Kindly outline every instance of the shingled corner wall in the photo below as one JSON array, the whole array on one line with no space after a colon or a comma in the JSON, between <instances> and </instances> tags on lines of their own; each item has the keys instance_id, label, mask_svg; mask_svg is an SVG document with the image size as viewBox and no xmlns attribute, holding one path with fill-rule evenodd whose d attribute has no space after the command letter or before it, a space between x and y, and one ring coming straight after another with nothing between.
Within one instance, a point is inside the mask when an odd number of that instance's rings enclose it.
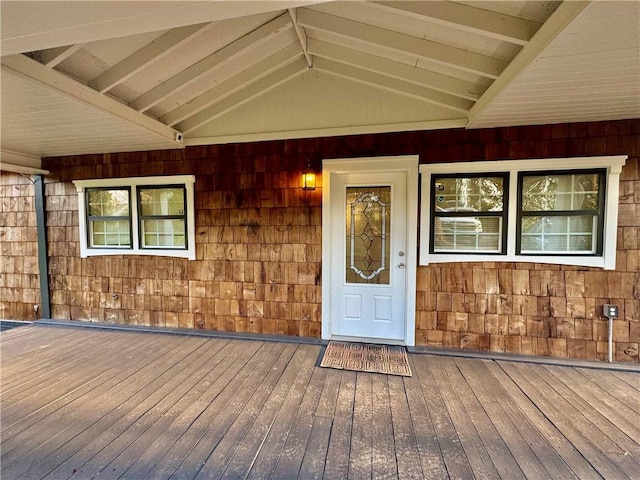
<instances>
[{"instance_id":1,"label":"shingled corner wall","mask_svg":"<svg viewBox=\"0 0 640 480\"><path fill-rule=\"evenodd\" d=\"M640 148L640 120L474 130L454 130L366 135L187 148L182 151L147 152L81 156L45 159L43 167L51 170L46 187L53 318L320 337L321 319L321 188L309 193L299 189L299 176L308 159L419 154L421 163L629 154L621 177L619 214L617 264L615 271L528 263L437 264L418 268L416 338L418 345L605 360L606 356L607 324L600 311L603 303L614 303L620 306L620 318L614 324L615 361L637 363L640 338L640 183L638 155ZM77 194L71 180L178 174L196 174L196 261L156 257L110 257L79 259Z\"/></svg>"},{"instance_id":2,"label":"shingled corner wall","mask_svg":"<svg viewBox=\"0 0 640 480\"><path fill-rule=\"evenodd\" d=\"M28 178L16 173L0 172L0 319L34 320L37 315L33 307L40 304L37 233L35 207L34 186Z\"/></svg>"}]
</instances>

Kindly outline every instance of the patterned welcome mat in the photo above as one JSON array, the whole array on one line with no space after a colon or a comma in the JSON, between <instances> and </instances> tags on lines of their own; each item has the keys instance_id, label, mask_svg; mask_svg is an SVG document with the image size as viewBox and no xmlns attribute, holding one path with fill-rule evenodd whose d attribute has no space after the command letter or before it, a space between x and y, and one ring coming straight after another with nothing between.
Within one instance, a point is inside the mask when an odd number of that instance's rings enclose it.
<instances>
[{"instance_id":1,"label":"patterned welcome mat","mask_svg":"<svg viewBox=\"0 0 640 480\"><path fill-rule=\"evenodd\" d=\"M327 346L320 366L330 368L405 376L412 376L405 347L370 344L330 341Z\"/></svg>"}]
</instances>

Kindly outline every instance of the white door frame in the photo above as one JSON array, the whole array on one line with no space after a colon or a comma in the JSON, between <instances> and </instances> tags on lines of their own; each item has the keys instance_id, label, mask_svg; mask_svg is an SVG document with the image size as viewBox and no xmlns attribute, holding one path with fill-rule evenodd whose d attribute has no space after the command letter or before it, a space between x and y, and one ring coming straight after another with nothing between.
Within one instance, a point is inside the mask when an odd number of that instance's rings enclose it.
<instances>
[{"instance_id":1,"label":"white door frame","mask_svg":"<svg viewBox=\"0 0 640 480\"><path fill-rule=\"evenodd\" d=\"M409 155L407 156L378 157L343 159L323 159L322 244L322 339L328 340L332 338L332 301L331 266L335 264L336 259L331 249L331 243L334 233L331 226L330 205L331 179L332 175L347 173L406 172L407 178L406 204L407 226L406 236L407 240L405 272L406 276L404 345L409 346L415 346L416 282L417 256L418 190L419 176L418 178L419 155ZM338 255L342 256L341 252L334 254ZM343 265L340 260L338 264Z\"/></svg>"}]
</instances>

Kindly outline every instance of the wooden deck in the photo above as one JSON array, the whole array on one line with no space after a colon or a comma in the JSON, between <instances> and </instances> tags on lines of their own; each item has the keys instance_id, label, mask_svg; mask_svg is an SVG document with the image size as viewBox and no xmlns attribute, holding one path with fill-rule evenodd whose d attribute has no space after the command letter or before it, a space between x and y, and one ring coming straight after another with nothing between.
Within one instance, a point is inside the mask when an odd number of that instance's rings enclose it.
<instances>
[{"instance_id":1,"label":"wooden deck","mask_svg":"<svg viewBox=\"0 0 640 480\"><path fill-rule=\"evenodd\" d=\"M346 479L389 478L619 479L640 477L640 373L410 354L413 377L409 378L333 370L315 367L321 346L313 345L34 325L3 332L0 336L2 368L1 479L98 479L311 478Z\"/></svg>"}]
</instances>

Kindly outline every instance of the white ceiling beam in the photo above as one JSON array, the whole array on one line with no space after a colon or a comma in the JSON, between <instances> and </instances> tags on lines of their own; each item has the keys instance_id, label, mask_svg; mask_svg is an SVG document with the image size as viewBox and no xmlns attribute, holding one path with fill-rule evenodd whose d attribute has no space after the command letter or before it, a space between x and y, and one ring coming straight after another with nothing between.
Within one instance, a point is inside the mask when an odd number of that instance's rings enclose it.
<instances>
[{"instance_id":1,"label":"white ceiling beam","mask_svg":"<svg viewBox=\"0 0 640 480\"><path fill-rule=\"evenodd\" d=\"M395 78L426 87L445 93L473 101L478 101L484 89L471 82L429 71L402 63L321 41L309 39L308 44L309 51L312 55L352 65L367 70L380 73Z\"/></svg>"},{"instance_id":2,"label":"white ceiling beam","mask_svg":"<svg viewBox=\"0 0 640 480\"><path fill-rule=\"evenodd\" d=\"M514 82L528 69L545 50L591 2L587 1L563 1L541 27L531 40L510 63L500 76L487 90L469 112L469 127L473 127L475 122L496 100Z\"/></svg>"},{"instance_id":3,"label":"white ceiling beam","mask_svg":"<svg viewBox=\"0 0 640 480\"><path fill-rule=\"evenodd\" d=\"M192 137L185 140L185 145L190 146L220 144L256 142L279 140L287 140L303 138L312 138L334 136L398 132L417 131L463 128L467 125L466 117L461 119L405 122L385 124L377 124L337 127L314 128L302 130L279 130L266 132L199 137Z\"/></svg>"},{"instance_id":4,"label":"white ceiling beam","mask_svg":"<svg viewBox=\"0 0 640 480\"><path fill-rule=\"evenodd\" d=\"M211 28L216 22L211 22L172 29L158 38L112 67L91 81L88 85L101 93L105 92L124 82L131 77L153 63L158 61Z\"/></svg>"},{"instance_id":5,"label":"white ceiling beam","mask_svg":"<svg viewBox=\"0 0 640 480\"><path fill-rule=\"evenodd\" d=\"M37 52L36 59L41 63L50 68L53 68L62 62L82 48L84 44L74 44L76 45L65 46Z\"/></svg>"},{"instance_id":6,"label":"white ceiling beam","mask_svg":"<svg viewBox=\"0 0 640 480\"><path fill-rule=\"evenodd\" d=\"M4 162L0 162L0 171L16 173L27 175L37 175L35 174L46 175L51 173L47 170L40 169L26 166L13 164Z\"/></svg>"},{"instance_id":7,"label":"white ceiling beam","mask_svg":"<svg viewBox=\"0 0 640 480\"><path fill-rule=\"evenodd\" d=\"M0 149L0 170L9 171L19 173L27 173L27 171L20 171L17 169L28 169L32 173L39 173L44 174L49 172L41 169L41 158L36 156L26 154L5 149Z\"/></svg>"},{"instance_id":8,"label":"white ceiling beam","mask_svg":"<svg viewBox=\"0 0 640 480\"><path fill-rule=\"evenodd\" d=\"M181 106L168 113L159 119L163 123L172 126L208 107L212 105L233 93L259 80L263 77L268 75L289 63L296 58L302 56L298 44L293 43L288 46L269 56L230 78L213 88Z\"/></svg>"},{"instance_id":9,"label":"white ceiling beam","mask_svg":"<svg viewBox=\"0 0 640 480\"><path fill-rule=\"evenodd\" d=\"M297 13L296 9L290 8L288 10L294 29L303 52L309 69L313 67L312 59L308 52L307 39L306 33L304 31L297 23Z\"/></svg>"},{"instance_id":10,"label":"white ceiling beam","mask_svg":"<svg viewBox=\"0 0 640 480\"><path fill-rule=\"evenodd\" d=\"M343 37L356 39L362 42L393 51L412 54L420 58L482 76L493 79L497 78L507 65L506 61L471 52L458 48L422 39L404 34L308 9L299 9L297 13L299 24L305 27L325 31Z\"/></svg>"},{"instance_id":11,"label":"white ceiling beam","mask_svg":"<svg viewBox=\"0 0 640 480\"><path fill-rule=\"evenodd\" d=\"M180 72L161 84L138 97L130 103L131 108L143 112L156 105L174 93L185 88L202 76L229 63L247 51L260 45L292 27L290 17L285 13L248 34L234 41L212 54Z\"/></svg>"},{"instance_id":12,"label":"white ceiling beam","mask_svg":"<svg viewBox=\"0 0 640 480\"><path fill-rule=\"evenodd\" d=\"M186 134L232 110L264 94L308 69L306 61L301 58L268 76L227 97L220 102L200 112L177 125L178 128Z\"/></svg>"},{"instance_id":13,"label":"white ceiling beam","mask_svg":"<svg viewBox=\"0 0 640 480\"><path fill-rule=\"evenodd\" d=\"M382 1L368 4L388 12L399 13L423 20L472 33L494 38L503 41L523 46L527 44L542 24L536 22L493 12L484 9L452 2L432 1L418 1L396 2Z\"/></svg>"},{"instance_id":14,"label":"white ceiling beam","mask_svg":"<svg viewBox=\"0 0 640 480\"><path fill-rule=\"evenodd\" d=\"M2 67L9 70L16 75L39 84L50 90L88 107L117 118L144 129L164 139L177 143L176 138L177 131L145 115L138 112L108 96L99 93L87 86L55 70L51 69L24 55L20 54L1 58Z\"/></svg>"},{"instance_id":15,"label":"white ceiling beam","mask_svg":"<svg viewBox=\"0 0 640 480\"><path fill-rule=\"evenodd\" d=\"M123 1L119 2L93 1L76 2L72 1L52 1L47 3L27 1L12 1L2 2L2 21L0 51L5 55L36 51L50 48L122 37L144 33L161 31L194 24L240 18L260 14L283 11L287 9L320 3L327 0L272 0L250 1L200 1Z\"/></svg>"},{"instance_id":16,"label":"white ceiling beam","mask_svg":"<svg viewBox=\"0 0 640 480\"><path fill-rule=\"evenodd\" d=\"M350 80L355 81L386 90L401 95L420 100L466 114L472 106L474 102L468 100L446 94L421 86L362 69L353 66L322 58L316 58L315 65L315 69Z\"/></svg>"}]
</instances>

